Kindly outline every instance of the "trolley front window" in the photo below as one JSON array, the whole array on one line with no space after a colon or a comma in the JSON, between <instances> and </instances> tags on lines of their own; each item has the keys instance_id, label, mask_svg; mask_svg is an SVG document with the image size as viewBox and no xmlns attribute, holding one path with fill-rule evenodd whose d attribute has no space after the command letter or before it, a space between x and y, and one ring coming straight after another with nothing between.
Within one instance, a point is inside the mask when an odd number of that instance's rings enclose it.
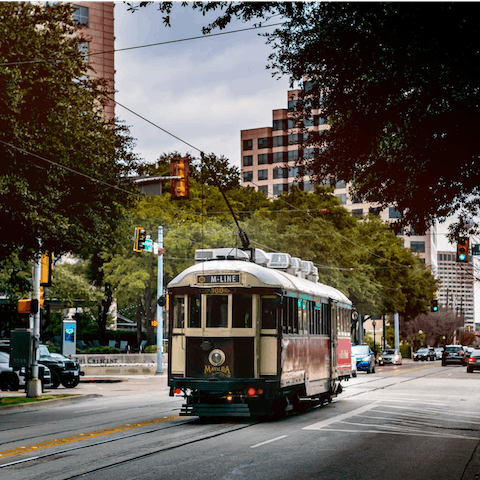
<instances>
[{"instance_id":1,"label":"trolley front window","mask_svg":"<svg viewBox=\"0 0 480 480\"><path fill-rule=\"evenodd\" d=\"M233 303L232 308L232 328L252 328L252 294L234 294L232 298Z\"/></svg>"},{"instance_id":2,"label":"trolley front window","mask_svg":"<svg viewBox=\"0 0 480 480\"><path fill-rule=\"evenodd\" d=\"M188 297L189 303L189 313L188 324L189 328L201 328L201 295L191 295Z\"/></svg>"},{"instance_id":3,"label":"trolley front window","mask_svg":"<svg viewBox=\"0 0 480 480\"><path fill-rule=\"evenodd\" d=\"M173 315L173 322L174 328L184 328L184 312L185 314L184 303L185 301L184 296L174 296Z\"/></svg>"},{"instance_id":4,"label":"trolley front window","mask_svg":"<svg viewBox=\"0 0 480 480\"><path fill-rule=\"evenodd\" d=\"M206 300L206 328L228 328L228 295L207 295Z\"/></svg>"},{"instance_id":5,"label":"trolley front window","mask_svg":"<svg viewBox=\"0 0 480 480\"><path fill-rule=\"evenodd\" d=\"M263 329L276 329L276 314L277 302L276 304L277 297L262 296L261 301L262 328Z\"/></svg>"}]
</instances>

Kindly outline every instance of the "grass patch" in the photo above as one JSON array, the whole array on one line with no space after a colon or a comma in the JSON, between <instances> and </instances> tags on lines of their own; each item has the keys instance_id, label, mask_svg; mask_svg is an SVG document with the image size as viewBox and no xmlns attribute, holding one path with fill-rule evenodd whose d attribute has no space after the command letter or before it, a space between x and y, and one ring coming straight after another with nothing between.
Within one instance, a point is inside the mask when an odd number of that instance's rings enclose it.
<instances>
[{"instance_id":1,"label":"grass patch","mask_svg":"<svg viewBox=\"0 0 480 480\"><path fill-rule=\"evenodd\" d=\"M4 406L10 406L15 405L36 403L42 401L55 399L74 396L76 395L60 394L58 395L42 395L39 397L29 398L25 396L13 396L5 397L1 398L0 402L0 408ZM0 396L1 397L1 392Z\"/></svg>"}]
</instances>

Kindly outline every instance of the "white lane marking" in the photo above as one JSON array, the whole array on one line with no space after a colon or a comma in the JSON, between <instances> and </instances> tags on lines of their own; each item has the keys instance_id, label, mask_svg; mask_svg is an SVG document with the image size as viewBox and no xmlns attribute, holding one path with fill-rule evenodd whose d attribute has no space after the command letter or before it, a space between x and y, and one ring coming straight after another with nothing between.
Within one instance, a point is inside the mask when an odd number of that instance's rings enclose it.
<instances>
[{"instance_id":1,"label":"white lane marking","mask_svg":"<svg viewBox=\"0 0 480 480\"><path fill-rule=\"evenodd\" d=\"M256 448L272 442L274 442L282 439L288 437L288 435L281 435L283 436L276 437L276 438L265 441L252 446L249 447L251 448Z\"/></svg>"},{"instance_id":2,"label":"white lane marking","mask_svg":"<svg viewBox=\"0 0 480 480\"><path fill-rule=\"evenodd\" d=\"M373 403L359 408L351 411L347 413L339 415L323 421L304 427L302 428L305 430L319 430L334 423L347 419L353 416L361 414L372 409L377 405L378 401Z\"/></svg>"},{"instance_id":3,"label":"white lane marking","mask_svg":"<svg viewBox=\"0 0 480 480\"><path fill-rule=\"evenodd\" d=\"M465 436L448 434L432 433L433 434L423 433L406 432L396 431L367 430L349 430L345 429L323 428L322 431L327 431L341 433L354 433L358 434L371 433L391 435L400 435L425 437L458 439L473 440L480 441L480 437L469 437Z\"/></svg>"}]
</instances>

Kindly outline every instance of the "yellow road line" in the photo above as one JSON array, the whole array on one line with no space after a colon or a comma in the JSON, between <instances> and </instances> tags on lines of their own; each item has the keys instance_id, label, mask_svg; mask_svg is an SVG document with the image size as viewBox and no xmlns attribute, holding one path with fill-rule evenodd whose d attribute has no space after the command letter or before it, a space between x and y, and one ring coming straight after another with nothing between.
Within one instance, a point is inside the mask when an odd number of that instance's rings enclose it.
<instances>
[{"instance_id":1,"label":"yellow road line","mask_svg":"<svg viewBox=\"0 0 480 480\"><path fill-rule=\"evenodd\" d=\"M0 458L26 453L56 446L63 445L83 440L131 430L137 428L148 426L165 422L179 418L179 415L164 417L157 419L144 421L139 423L128 424L110 429L106 429L84 433L60 439L54 439L49 441L28 446L23 446L10 450L0 452Z\"/></svg>"}]
</instances>

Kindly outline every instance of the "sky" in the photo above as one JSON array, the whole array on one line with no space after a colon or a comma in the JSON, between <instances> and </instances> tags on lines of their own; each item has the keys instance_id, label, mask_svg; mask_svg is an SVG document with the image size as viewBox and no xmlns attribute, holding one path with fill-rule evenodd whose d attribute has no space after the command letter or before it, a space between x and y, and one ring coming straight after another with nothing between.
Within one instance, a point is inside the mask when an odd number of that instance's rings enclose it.
<instances>
[{"instance_id":1,"label":"sky","mask_svg":"<svg viewBox=\"0 0 480 480\"><path fill-rule=\"evenodd\" d=\"M289 79L285 77L279 80L274 79L266 67L271 49L257 31L246 31L219 36L125 51L117 51L115 55L116 83L116 101L184 140L197 149L228 158L233 165L240 167L240 130L271 126L273 109L286 108ZM201 36L201 28L208 21L200 13L175 3L171 18L171 28L163 26L161 14L155 4L132 13L127 11L128 6L122 2L115 2L115 50L130 47ZM153 163L161 154L176 151L183 154L189 153L199 157L199 152L144 121L117 105L116 115L125 121L137 143L137 152L147 163ZM253 25L235 21L226 31L243 29ZM259 31L272 31L273 27Z\"/></svg>"},{"instance_id":2,"label":"sky","mask_svg":"<svg viewBox=\"0 0 480 480\"><path fill-rule=\"evenodd\" d=\"M215 13L208 18L189 8L184 8L177 2L171 15L171 27L164 26L161 13L155 4L132 13L127 11L128 6L122 2L115 2L115 37L116 101L189 144L184 143L117 105L116 116L125 122L136 141L136 153L148 163L154 163L162 153L178 152L199 157L199 150L228 158L232 165L240 167L240 130L271 126L273 109L287 108L287 92L290 87L288 77L274 78L271 71L266 68L272 48L258 32L273 32L273 28L235 33L162 45L118 51L122 49L201 36L201 28L216 17ZM445 239L448 223L438 224L438 251L454 251L455 247ZM224 30L212 33L227 32L251 27L252 23L234 22ZM276 18L267 23L276 23L281 20ZM477 297L480 288L476 285Z\"/></svg>"}]
</instances>

